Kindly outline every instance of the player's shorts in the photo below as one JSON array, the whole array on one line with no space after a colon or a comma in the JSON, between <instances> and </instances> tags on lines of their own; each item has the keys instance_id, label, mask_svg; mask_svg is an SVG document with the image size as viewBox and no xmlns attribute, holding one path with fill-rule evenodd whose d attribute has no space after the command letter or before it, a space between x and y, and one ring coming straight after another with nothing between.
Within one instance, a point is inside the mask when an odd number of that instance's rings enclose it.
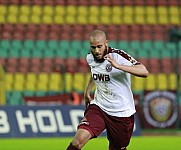
<instances>
[{"instance_id":1,"label":"player's shorts","mask_svg":"<svg viewBox=\"0 0 181 150\"><path fill-rule=\"evenodd\" d=\"M133 131L134 123L134 117L133 115L129 117L119 117L111 116L107 114L98 107L97 105L93 104L86 109L84 116L79 125L78 128L85 129L89 131L91 134L93 139L94 138L98 137L106 128L107 130L107 137L109 141L110 145L114 145L112 146L117 149L126 148L129 143Z\"/></svg>"}]
</instances>

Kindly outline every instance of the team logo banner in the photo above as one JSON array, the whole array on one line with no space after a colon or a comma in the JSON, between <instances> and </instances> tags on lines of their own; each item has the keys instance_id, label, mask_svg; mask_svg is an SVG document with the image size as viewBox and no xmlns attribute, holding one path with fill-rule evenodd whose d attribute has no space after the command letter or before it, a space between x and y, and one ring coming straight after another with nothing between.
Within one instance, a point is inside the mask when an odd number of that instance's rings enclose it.
<instances>
[{"instance_id":1,"label":"team logo banner","mask_svg":"<svg viewBox=\"0 0 181 150\"><path fill-rule=\"evenodd\" d=\"M154 91L150 92L146 92L143 103L143 111L144 117L147 123L153 127L164 128L173 126L177 119L178 115L178 107L175 93L170 91Z\"/></svg>"},{"instance_id":2,"label":"team logo banner","mask_svg":"<svg viewBox=\"0 0 181 150\"><path fill-rule=\"evenodd\" d=\"M79 106L63 105L61 106L0 106L0 138L9 137L60 137L64 136L66 137L70 136L74 136L77 130L77 126L82 118L84 113L85 106ZM139 126L135 123L134 134L135 135L139 135L140 131ZM107 132L102 132L104 133L100 136L105 136ZM138 123L137 119L136 123Z\"/></svg>"}]
</instances>

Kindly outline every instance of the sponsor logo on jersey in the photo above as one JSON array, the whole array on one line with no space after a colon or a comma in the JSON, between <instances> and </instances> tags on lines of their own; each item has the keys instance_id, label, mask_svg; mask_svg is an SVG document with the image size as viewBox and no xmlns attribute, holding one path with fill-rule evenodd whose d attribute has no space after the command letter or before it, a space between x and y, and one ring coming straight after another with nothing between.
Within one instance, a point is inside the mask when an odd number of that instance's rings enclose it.
<instances>
[{"instance_id":1,"label":"sponsor logo on jersey","mask_svg":"<svg viewBox=\"0 0 181 150\"><path fill-rule=\"evenodd\" d=\"M95 74L94 72L93 77L94 80L103 81L110 81L110 79L109 75L103 74Z\"/></svg>"}]
</instances>

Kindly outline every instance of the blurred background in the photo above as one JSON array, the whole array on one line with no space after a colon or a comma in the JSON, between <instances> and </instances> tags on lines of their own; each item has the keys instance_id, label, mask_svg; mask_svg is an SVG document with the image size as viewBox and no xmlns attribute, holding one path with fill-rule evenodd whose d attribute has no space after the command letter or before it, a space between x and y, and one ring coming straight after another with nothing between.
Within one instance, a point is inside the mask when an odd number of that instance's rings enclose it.
<instances>
[{"instance_id":1,"label":"blurred background","mask_svg":"<svg viewBox=\"0 0 181 150\"><path fill-rule=\"evenodd\" d=\"M86 55L89 51L88 37L90 32L95 29L100 29L105 31L111 47L122 49L128 53L146 66L150 73L149 77L145 79L136 77L132 77L132 89L135 97L135 101L141 128L170 128L181 129L179 110L181 105L181 83L180 79L181 65L181 0L86 0L0 0L0 100L1 107L13 106L24 107L24 106L61 105L83 105L83 92L90 76L89 69L85 60Z\"/></svg>"}]
</instances>

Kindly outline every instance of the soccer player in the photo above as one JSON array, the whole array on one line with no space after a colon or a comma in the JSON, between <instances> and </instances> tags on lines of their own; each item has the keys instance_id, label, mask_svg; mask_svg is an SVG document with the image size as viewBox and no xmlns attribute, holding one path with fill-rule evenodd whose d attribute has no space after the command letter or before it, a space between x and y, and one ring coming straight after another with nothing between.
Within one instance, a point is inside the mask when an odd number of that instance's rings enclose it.
<instances>
[{"instance_id":1,"label":"soccer player","mask_svg":"<svg viewBox=\"0 0 181 150\"><path fill-rule=\"evenodd\" d=\"M134 118L135 108L133 96L130 85L130 74L141 77L148 77L148 72L145 66L136 60L128 54L122 50L117 49L108 47L108 41L105 34L102 30L95 30L90 33L89 39L91 52L88 54L86 59L91 69L91 77L89 82L85 90L84 95L86 107L85 113L83 118L78 126L77 133L68 147L67 150L80 150L90 139L98 137L106 128L107 132L107 137L109 141L109 150L125 150L129 143L133 130L134 122ZM96 86L96 90L94 94L93 100L90 95L90 91L95 84ZM91 149L96 150L96 145Z\"/></svg>"}]
</instances>

